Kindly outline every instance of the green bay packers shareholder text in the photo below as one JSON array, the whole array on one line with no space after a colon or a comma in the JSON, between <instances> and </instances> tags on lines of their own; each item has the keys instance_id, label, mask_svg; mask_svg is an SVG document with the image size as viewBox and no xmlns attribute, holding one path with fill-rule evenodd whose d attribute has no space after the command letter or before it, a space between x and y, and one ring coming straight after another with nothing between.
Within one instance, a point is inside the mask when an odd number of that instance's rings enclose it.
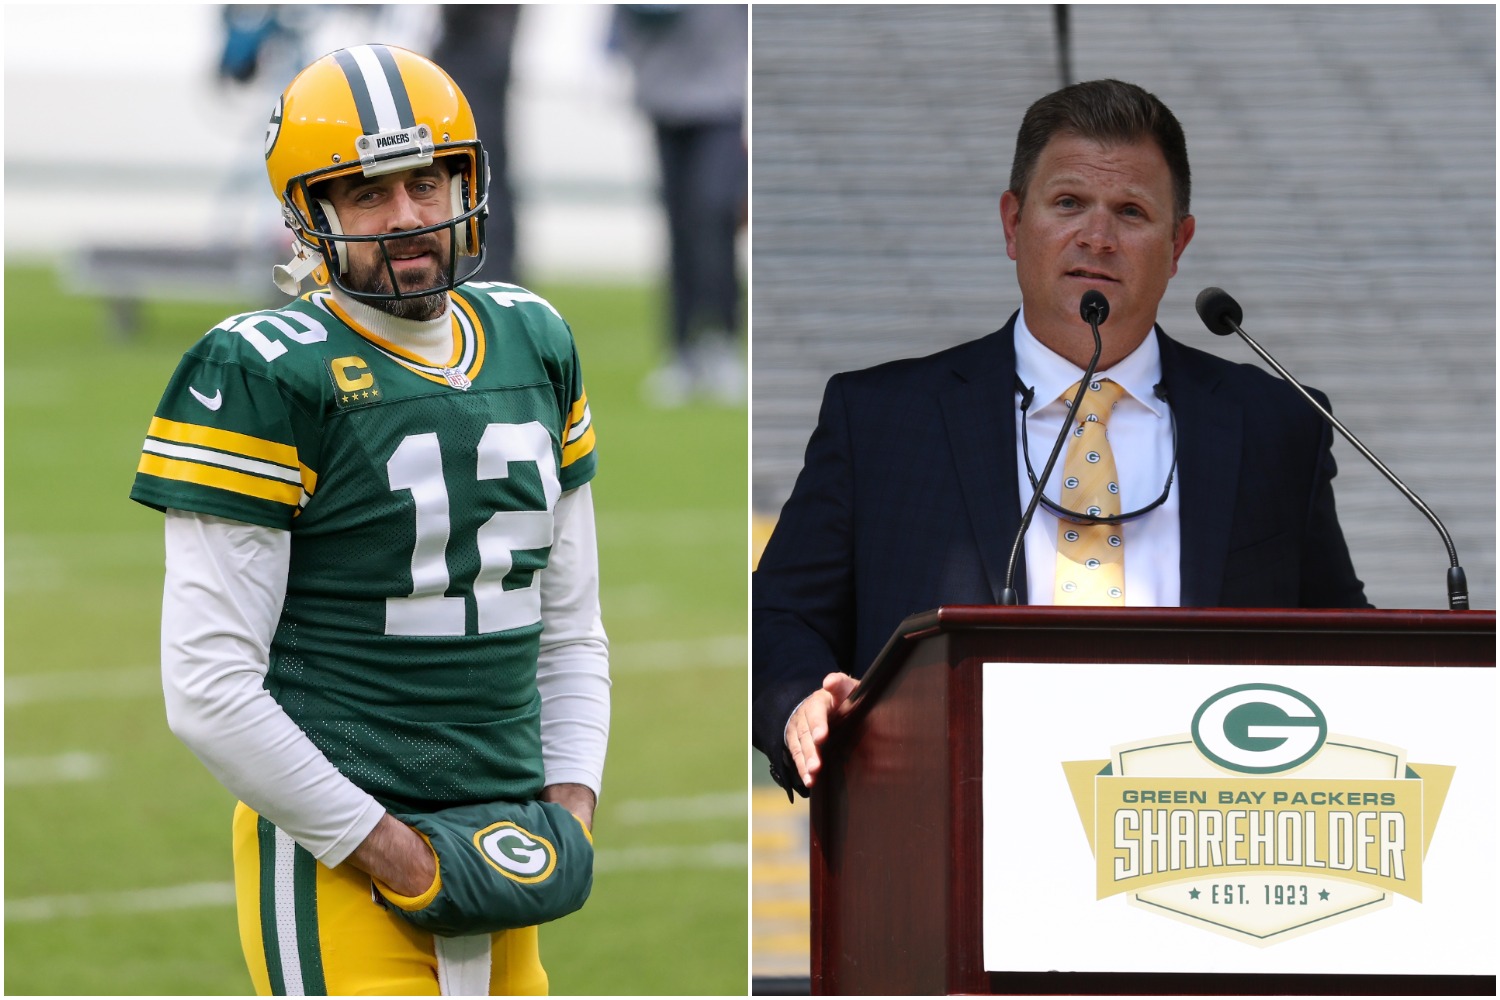
<instances>
[{"instance_id":1,"label":"green bay packers shareholder text","mask_svg":"<svg viewBox=\"0 0 1500 1000\"><path fill-rule=\"evenodd\" d=\"M1407 817L1401 810L1329 810L1117 808L1113 814L1113 874L1116 882L1161 873L1180 873L1236 867L1322 869L1350 872L1401 881L1406 879ZM1394 794L1361 792L1357 798L1391 799L1369 804L1395 805Z\"/></svg>"},{"instance_id":2,"label":"green bay packers shareholder text","mask_svg":"<svg viewBox=\"0 0 1500 1000\"><path fill-rule=\"evenodd\" d=\"M1233 791L1221 790L1216 793L1185 789L1141 790L1127 789L1120 792L1120 800L1126 803L1189 804L1207 804L1213 795L1218 805L1263 805L1269 794L1271 805L1318 806L1375 806L1392 807L1396 805L1396 796L1393 792L1345 791Z\"/></svg>"}]
</instances>

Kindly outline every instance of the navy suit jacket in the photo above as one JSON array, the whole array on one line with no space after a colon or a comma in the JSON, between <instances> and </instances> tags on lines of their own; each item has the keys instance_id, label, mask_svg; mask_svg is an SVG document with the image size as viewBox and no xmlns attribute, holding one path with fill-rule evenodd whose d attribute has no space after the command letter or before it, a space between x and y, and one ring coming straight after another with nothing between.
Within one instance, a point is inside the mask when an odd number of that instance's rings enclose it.
<instances>
[{"instance_id":1,"label":"navy suit jacket","mask_svg":"<svg viewBox=\"0 0 1500 1000\"><path fill-rule=\"evenodd\" d=\"M753 742L771 761L773 775L787 788L800 787L782 740L789 714L833 670L860 677L905 616L945 605L998 604L1022 510L1017 475L1013 317L1000 331L942 352L832 377L800 473L753 577ZM1178 422L1181 603L1187 607L1367 607L1337 519L1331 483L1335 473L1330 428L1292 387L1254 366L1237 364L1175 342L1158 329L1164 384ZM1023 555L1014 584L1027 604Z\"/></svg>"}]
</instances>

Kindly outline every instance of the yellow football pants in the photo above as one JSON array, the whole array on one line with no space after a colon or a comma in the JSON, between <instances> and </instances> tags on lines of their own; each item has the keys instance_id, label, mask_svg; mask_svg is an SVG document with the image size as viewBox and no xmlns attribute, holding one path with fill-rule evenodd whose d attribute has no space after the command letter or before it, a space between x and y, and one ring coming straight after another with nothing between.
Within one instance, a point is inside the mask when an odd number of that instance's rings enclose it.
<instances>
[{"instance_id":1,"label":"yellow football pants","mask_svg":"<svg viewBox=\"0 0 1500 1000\"><path fill-rule=\"evenodd\" d=\"M233 819L233 847L239 934L257 995L440 995L439 964L433 936L406 923L375 897L369 877L347 865L329 870L286 835L240 802ZM546 995L549 981L539 959L537 927L494 934L490 948L489 991L491 995Z\"/></svg>"}]
</instances>

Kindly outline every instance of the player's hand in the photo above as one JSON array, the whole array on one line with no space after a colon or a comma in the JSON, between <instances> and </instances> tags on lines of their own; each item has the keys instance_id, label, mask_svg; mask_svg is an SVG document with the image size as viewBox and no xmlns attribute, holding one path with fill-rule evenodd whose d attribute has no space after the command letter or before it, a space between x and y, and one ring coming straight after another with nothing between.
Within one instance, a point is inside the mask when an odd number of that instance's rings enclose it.
<instances>
[{"instance_id":1,"label":"player's hand","mask_svg":"<svg viewBox=\"0 0 1500 1000\"><path fill-rule=\"evenodd\" d=\"M831 673L824 678L822 688L802 702L794 712L785 730L785 741L803 784L811 789L822 763L818 751L829 733L828 719L831 712L846 700L857 684L855 678L843 673Z\"/></svg>"},{"instance_id":2,"label":"player's hand","mask_svg":"<svg viewBox=\"0 0 1500 1000\"><path fill-rule=\"evenodd\" d=\"M426 841L409 826L387 813L348 858L348 863L378 880L403 896L420 897L433 885L437 873L435 856Z\"/></svg>"},{"instance_id":3,"label":"player's hand","mask_svg":"<svg viewBox=\"0 0 1500 1000\"><path fill-rule=\"evenodd\" d=\"M596 804L595 793L585 785L573 783L561 783L544 787L540 796L541 800L561 805L577 816L588 830L592 832L592 822Z\"/></svg>"}]
</instances>

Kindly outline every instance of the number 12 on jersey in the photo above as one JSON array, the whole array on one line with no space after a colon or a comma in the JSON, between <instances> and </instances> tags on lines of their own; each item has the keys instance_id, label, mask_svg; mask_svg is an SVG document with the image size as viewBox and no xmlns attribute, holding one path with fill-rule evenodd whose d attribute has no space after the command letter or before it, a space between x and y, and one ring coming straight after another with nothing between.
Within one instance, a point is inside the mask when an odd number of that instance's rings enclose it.
<instances>
[{"instance_id":1,"label":"number 12 on jersey","mask_svg":"<svg viewBox=\"0 0 1500 1000\"><path fill-rule=\"evenodd\" d=\"M528 586L507 591L502 583L513 568L515 551L546 548L552 544L553 511L561 491L551 438L543 424L535 421L523 424L489 424L478 445L477 476L480 480L508 479L512 463L531 462L542 479L546 510L497 511L477 531L480 567L472 585L477 612L477 630L481 635L537 624L541 619L540 574L534 573ZM449 493L444 478L439 438L435 432L404 437L386 464L391 491L410 490L415 510L415 543L411 557L412 595L387 599L385 634L405 636L461 636L465 634L465 597L445 596L452 582L447 557L451 523Z\"/></svg>"}]
</instances>

